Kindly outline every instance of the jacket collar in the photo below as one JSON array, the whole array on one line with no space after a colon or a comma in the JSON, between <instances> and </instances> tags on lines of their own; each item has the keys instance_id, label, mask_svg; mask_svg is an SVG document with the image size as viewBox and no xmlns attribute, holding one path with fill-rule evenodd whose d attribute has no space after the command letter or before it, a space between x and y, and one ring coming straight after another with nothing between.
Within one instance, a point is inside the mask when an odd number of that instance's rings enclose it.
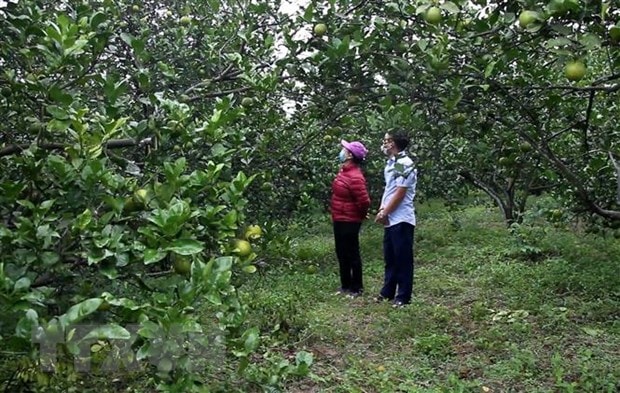
<instances>
[{"instance_id":1,"label":"jacket collar","mask_svg":"<svg viewBox=\"0 0 620 393\"><path fill-rule=\"evenodd\" d=\"M357 169L357 165L356 165L350 161L346 161L341 167L341 172L347 172L355 169L356 167Z\"/></svg>"}]
</instances>

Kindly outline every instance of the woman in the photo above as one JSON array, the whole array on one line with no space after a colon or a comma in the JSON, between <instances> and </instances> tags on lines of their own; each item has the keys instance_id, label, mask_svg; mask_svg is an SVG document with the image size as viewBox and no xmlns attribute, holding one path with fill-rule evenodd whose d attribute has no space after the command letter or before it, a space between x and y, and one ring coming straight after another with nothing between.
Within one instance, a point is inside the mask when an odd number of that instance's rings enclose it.
<instances>
[{"instance_id":1,"label":"woman","mask_svg":"<svg viewBox=\"0 0 620 393\"><path fill-rule=\"evenodd\" d=\"M368 151L360 141L349 142L342 139L341 143L343 147L339 155L339 159L342 165L332 184L332 193L330 206L334 232L335 248L339 264L341 286L337 294L347 294L352 297L360 296L363 291L362 265L359 247L359 234L362 222L367 217L370 201L366 186L366 181L360 166L364 161Z\"/></svg>"}]
</instances>

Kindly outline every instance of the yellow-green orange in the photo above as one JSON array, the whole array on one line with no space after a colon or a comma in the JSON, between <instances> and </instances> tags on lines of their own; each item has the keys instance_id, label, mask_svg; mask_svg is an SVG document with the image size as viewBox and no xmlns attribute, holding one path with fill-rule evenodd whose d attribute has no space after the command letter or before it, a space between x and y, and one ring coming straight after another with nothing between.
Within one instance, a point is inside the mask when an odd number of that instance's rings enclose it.
<instances>
[{"instance_id":1,"label":"yellow-green orange","mask_svg":"<svg viewBox=\"0 0 620 393\"><path fill-rule=\"evenodd\" d=\"M145 189L138 189L134 194L136 201L142 203L146 203L148 196L148 191Z\"/></svg>"},{"instance_id":2,"label":"yellow-green orange","mask_svg":"<svg viewBox=\"0 0 620 393\"><path fill-rule=\"evenodd\" d=\"M519 16L519 23L520 27L525 29L526 28L531 24L537 20L537 13L533 11L527 10L523 10Z\"/></svg>"},{"instance_id":3,"label":"yellow-green orange","mask_svg":"<svg viewBox=\"0 0 620 393\"><path fill-rule=\"evenodd\" d=\"M251 245L247 240L237 239L234 244L235 250L235 251L240 257L244 257L248 256L252 253L252 249Z\"/></svg>"},{"instance_id":4,"label":"yellow-green orange","mask_svg":"<svg viewBox=\"0 0 620 393\"><path fill-rule=\"evenodd\" d=\"M244 97L241 102L241 104L245 107L251 106L253 103L253 99L250 97Z\"/></svg>"},{"instance_id":5,"label":"yellow-green orange","mask_svg":"<svg viewBox=\"0 0 620 393\"><path fill-rule=\"evenodd\" d=\"M188 258L185 257L180 255L174 255L173 260L173 269L176 273L184 275L189 274L191 270L191 263Z\"/></svg>"},{"instance_id":6,"label":"yellow-green orange","mask_svg":"<svg viewBox=\"0 0 620 393\"><path fill-rule=\"evenodd\" d=\"M321 23L320 23L314 26L314 34L319 37L324 35L325 34L327 30L327 26L325 24Z\"/></svg>"},{"instance_id":7,"label":"yellow-green orange","mask_svg":"<svg viewBox=\"0 0 620 393\"><path fill-rule=\"evenodd\" d=\"M566 65L565 70L565 75L568 80L573 81L577 81L582 80L586 73L586 68L584 64L580 61L571 61Z\"/></svg>"},{"instance_id":8,"label":"yellow-green orange","mask_svg":"<svg viewBox=\"0 0 620 393\"><path fill-rule=\"evenodd\" d=\"M442 17L441 10L437 7L432 6L428 9L425 15L425 19L428 23L433 24L437 24L442 21Z\"/></svg>"},{"instance_id":9,"label":"yellow-green orange","mask_svg":"<svg viewBox=\"0 0 620 393\"><path fill-rule=\"evenodd\" d=\"M126 197L124 201L123 208L123 213L128 214L135 212L142 209L143 208L143 204L135 201L135 198L127 197Z\"/></svg>"},{"instance_id":10,"label":"yellow-green orange","mask_svg":"<svg viewBox=\"0 0 620 393\"><path fill-rule=\"evenodd\" d=\"M262 229L260 226L256 225L250 225L247 229L245 233L245 238L249 240L254 240L260 238L262 235Z\"/></svg>"}]
</instances>

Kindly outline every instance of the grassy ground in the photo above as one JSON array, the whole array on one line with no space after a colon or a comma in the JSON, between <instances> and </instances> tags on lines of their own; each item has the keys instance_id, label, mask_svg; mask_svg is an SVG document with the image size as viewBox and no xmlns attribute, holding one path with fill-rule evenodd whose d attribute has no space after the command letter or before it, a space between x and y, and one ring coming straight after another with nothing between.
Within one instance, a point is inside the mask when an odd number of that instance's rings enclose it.
<instances>
[{"instance_id":1,"label":"grassy ground","mask_svg":"<svg viewBox=\"0 0 620 393\"><path fill-rule=\"evenodd\" d=\"M449 213L440 201L419 205L416 235L416 266L413 304L396 310L387 303L376 304L373 300L383 283L382 228L369 222L364 224L361 239L366 294L354 299L334 295L339 283L330 222L325 218L297 222L274 241L264 241L265 249L258 250L261 269L255 274L236 277L250 315L245 327L257 326L261 333L260 347L243 374L237 374L238 358L206 359L213 367L197 371L204 377L205 391L218 392L399 392L620 392L620 240L609 237L588 235L548 222L532 213L523 224L508 230L494 207L477 204ZM63 381L71 390L55 385L37 391L157 392L152 376L146 371L114 379L86 375L84 381ZM294 376L299 359L306 360L312 355L311 375ZM214 318L207 305L200 311L208 321Z\"/></svg>"},{"instance_id":2,"label":"grassy ground","mask_svg":"<svg viewBox=\"0 0 620 393\"><path fill-rule=\"evenodd\" d=\"M408 307L397 309L372 302L382 283L383 265L381 251L382 228L366 223L361 237L366 295L356 299L334 296L338 280L330 223L302 225L288 233L293 242L285 258L272 260L269 269L241 288L252 297L251 321L265 333L260 357L276 353L293 359L296 351L308 351L315 357L310 376L285 381L287 392L616 392L620 387L620 242L616 239L587 236L545 222L517 227L510 233L492 206L476 206L450 213L440 203L428 203L419 207L416 234L416 260L414 300ZM318 266L317 273L307 266Z\"/></svg>"}]
</instances>

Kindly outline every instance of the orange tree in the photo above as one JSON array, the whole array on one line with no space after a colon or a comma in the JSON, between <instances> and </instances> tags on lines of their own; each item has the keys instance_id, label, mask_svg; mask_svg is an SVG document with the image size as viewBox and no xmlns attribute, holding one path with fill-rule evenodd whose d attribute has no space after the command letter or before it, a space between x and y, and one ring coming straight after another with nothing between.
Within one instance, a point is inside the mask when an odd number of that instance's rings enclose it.
<instances>
[{"instance_id":1,"label":"orange tree","mask_svg":"<svg viewBox=\"0 0 620 393\"><path fill-rule=\"evenodd\" d=\"M1 17L0 76L0 159L1 333L7 354L26 353L40 360L40 343L77 324L98 324L92 335L67 332L58 361L73 363L92 337L101 338L98 349L113 352L117 341L131 342L135 358L152 361L165 384L189 390L200 377L191 370L188 354L161 345L161 334L188 334L222 346L222 356L237 356L243 369L260 333L244 325L244 308L235 287L244 271L251 272L253 255L236 255L233 241L251 219L285 218L300 209L324 206L335 170L339 138L360 139L371 149L367 169L373 200L378 200L382 187L379 143L384 132L401 128L411 131L420 173L419 196L453 197L475 186L496 201L508 223L520 221L530 194L549 191L571 212L613 225L619 221L619 137L615 121L618 106L618 10L616 4L575 0L511 1L311 1L297 14L283 15L278 2L103 1L20 1L3 4ZM213 312L209 333L193 311L197 303Z\"/></svg>"},{"instance_id":2,"label":"orange tree","mask_svg":"<svg viewBox=\"0 0 620 393\"><path fill-rule=\"evenodd\" d=\"M262 4L176 1L122 2L17 1L4 4L0 16L1 113L0 140L0 310L0 333L4 353L16 367L6 389L22 384L68 384L82 371L126 372L152 365L152 383L185 392L220 379L208 379L231 356L244 371L251 353L256 349L260 332L244 324L245 308L236 291L240 275L253 273L255 253L239 252L233 240L245 230L247 200L244 193L255 177L250 157L264 145L255 129L282 115L277 104L269 109L280 74L273 65L273 7ZM60 376L50 383L50 369ZM279 367L273 374L288 372Z\"/></svg>"},{"instance_id":3,"label":"orange tree","mask_svg":"<svg viewBox=\"0 0 620 393\"><path fill-rule=\"evenodd\" d=\"M555 195L569 212L613 225L619 221L619 169L618 132L614 124L618 106L618 9L616 5L569 0L537 1L419 1L414 2L363 2L353 5L346 2L313 2L295 21L296 25L306 25L309 32L304 39L288 39L287 44L292 52L305 53L293 60L294 66L288 68L302 83L298 88L310 117L327 119L336 109L348 106L346 115L340 116L336 123L377 142L383 132L395 127L412 131L422 179L421 194L449 196L473 187L483 191L497 203L508 223L520 221L529 195L545 192ZM324 34L314 35L309 31L318 21L328 26Z\"/></svg>"}]
</instances>

